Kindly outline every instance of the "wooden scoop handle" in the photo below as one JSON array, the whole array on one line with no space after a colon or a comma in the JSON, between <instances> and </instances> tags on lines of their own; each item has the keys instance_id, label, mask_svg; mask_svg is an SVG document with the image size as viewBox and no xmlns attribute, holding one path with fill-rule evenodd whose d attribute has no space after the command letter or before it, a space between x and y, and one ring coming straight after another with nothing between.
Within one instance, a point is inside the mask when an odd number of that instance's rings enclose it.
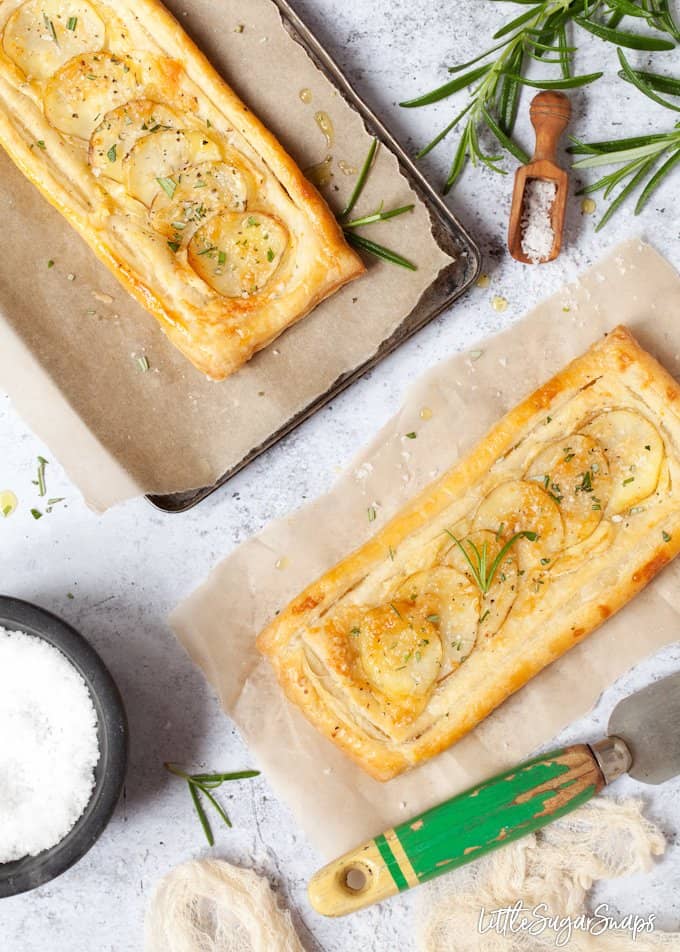
<instances>
[{"instance_id":1,"label":"wooden scoop handle","mask_svg":"<svg viewBox=\"0 0 680 952\"><path fill-rule=\"evenodd\" d=\"M569 98L563 93L555 91L543 91L534 98L531 104L530 111L531 120L536 132L536 147L533 161L546 160L556 163L558 143L571 118L571 104Z\"/></svg>"}]
</instances>

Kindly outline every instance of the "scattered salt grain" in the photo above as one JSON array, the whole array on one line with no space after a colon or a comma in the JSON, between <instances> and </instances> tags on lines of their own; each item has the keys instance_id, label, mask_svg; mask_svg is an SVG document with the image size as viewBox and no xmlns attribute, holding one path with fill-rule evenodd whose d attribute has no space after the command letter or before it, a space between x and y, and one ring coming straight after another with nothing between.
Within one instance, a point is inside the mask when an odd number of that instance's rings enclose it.
<instances>
[{"instance_id":1,"label":"scattered salt grain","mask_svg":"<svg viewBox=\"0 0 680 952\"><path fill-rule=\"evenodd\" d=\"M94 769L99 759L96 712L84 680L75 668L59 650L38 637L0 627L0 814L0 864L35 855L61 841L84 812L94 789Z\"/></svg>"},{"instance_id":2,"label":"scattered salt grain","mask_svg":"<svg viewBox=\"0 0 680 952\"><path fill-rule=\"evenodd\" d=\"M525 190L521 220L521 242L522 250L528 259L535 264L545 261L549 257L555 243L555 234L552 226L551 213L557 190L554 182L538 179L530 179L527 183Z\"/></svg>"}]
</instances>

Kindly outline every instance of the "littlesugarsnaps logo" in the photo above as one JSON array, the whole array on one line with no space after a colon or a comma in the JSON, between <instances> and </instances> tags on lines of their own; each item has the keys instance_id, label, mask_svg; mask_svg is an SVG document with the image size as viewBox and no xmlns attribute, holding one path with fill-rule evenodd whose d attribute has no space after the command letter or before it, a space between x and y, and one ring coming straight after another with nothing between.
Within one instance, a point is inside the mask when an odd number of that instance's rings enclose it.
<instances>
[{"instance_id":1,"label":"littlesugarsnaps logo","mask_svg":"<svg viewBox=\"0 0 680 952\"><path fill-rule=\"evenodd\" d=\"M525 907L519 899L514 905L492 910L482 907L478 923L478 932L482 935L493 932L499 935L507 936L523 932L535 936L553 933L555 946L559 948L567 947L575 931L585 932L596 937L611 931L623 931L629 933L634 942L640 936L654 931L656 916L652 915L646 917L630 914L618 919L610 915L608 905L604 903L599 904L591 915L561 916L552 915L547 905L542 903L532 908Z\"/></svg>"}]
</instances>

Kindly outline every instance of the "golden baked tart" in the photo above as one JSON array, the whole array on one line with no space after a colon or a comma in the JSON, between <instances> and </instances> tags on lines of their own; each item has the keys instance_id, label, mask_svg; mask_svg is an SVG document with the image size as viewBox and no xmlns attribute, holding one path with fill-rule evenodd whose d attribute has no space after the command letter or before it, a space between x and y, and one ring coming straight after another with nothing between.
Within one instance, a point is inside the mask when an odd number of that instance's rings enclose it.
<instances>
[{"instance_id":1,"label":"golden baked tart","mask_svg":"<svg viewBox=\"0 0 680 952\"><path fill-rule=\"evenodd\" d=\"M23 173L64 216L133 295L157 318L168 337L198 368L214 380L225 378L323 299L364 270L325 203L276 140L223 81L158 0L4 0L0 5L0 142Z\"/></svg>"},{"instance_id":2,"label":"golden baked tart","mask_svg":"<svg viewBox=\"0 0 680 952\"><path fill-rule=\"evenodd\" d=\"M580 641L642 589L680 550L680 386L624 329L619 327L507 414L475 448L367 542L297 597L258 638L259 648L272 662L284 691L314 725L374 777L383 781L428 759L458 740L542 669Z\"/></svg>"}]
</instances>

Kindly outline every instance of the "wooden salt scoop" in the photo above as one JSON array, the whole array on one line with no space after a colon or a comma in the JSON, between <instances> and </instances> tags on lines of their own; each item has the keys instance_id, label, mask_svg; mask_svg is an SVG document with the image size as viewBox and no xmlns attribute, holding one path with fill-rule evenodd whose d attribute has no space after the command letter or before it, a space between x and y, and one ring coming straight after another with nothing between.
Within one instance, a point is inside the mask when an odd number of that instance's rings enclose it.
<instances>
[{"instance_id":1,"label":"wooden salt scoop","mask_svg":"<svg viewBox=\"0 0 680 952\"><path fill-rule=\"evenodd\" d=\"M532 162L518 169L515 180L508 241L510 253L518 261L529 264L533 262L525 254L522 248L522 217L526 187L529 180L537 179L554 182L556 186L556 195L551 211L551 221L554 238L552 252L539 263L555 260L560 253L565 219L569 180L568 173L557 165L557 150L559 141L571 118L571 104L569 98L563 93L555 91L543 91L533 99L530 109L530 117L536 132L536 147Z\"/></svg>"}]
</instances>

